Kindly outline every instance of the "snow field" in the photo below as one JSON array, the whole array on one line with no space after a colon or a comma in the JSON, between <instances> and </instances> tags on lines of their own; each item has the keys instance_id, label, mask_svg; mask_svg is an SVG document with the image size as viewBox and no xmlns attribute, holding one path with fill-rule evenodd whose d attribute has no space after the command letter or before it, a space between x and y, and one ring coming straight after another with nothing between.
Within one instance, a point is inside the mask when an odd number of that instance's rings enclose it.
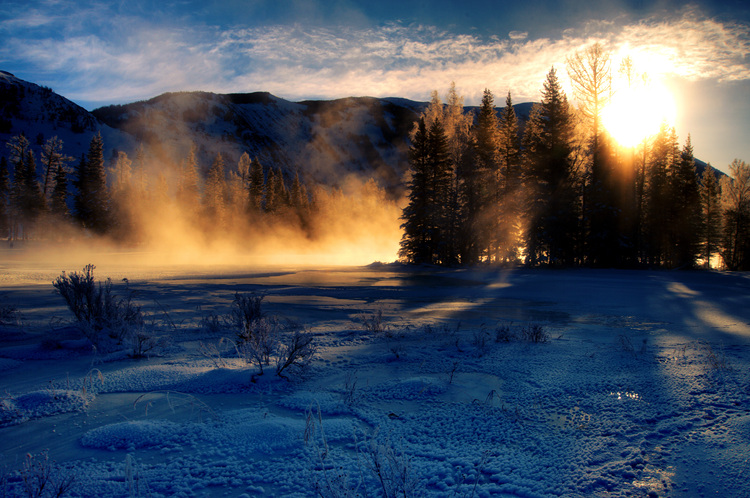
<instances>
[{"instance_id":1,"label":"snow field","mask_svg":"<svg viewBox=\"0 0 750 498\"><path fill-rule=\"evenodd\" d=\"M407 269L401 277L422 283L396 286L394 276L359 270L321 280L302 274L254 281L250 278L228 289L205 277L202 285L213 297L216 310L229 301L235 289L266 292L268 311L296 320L304 316L319 346L319 355L305 375L288 382L267 374L253 380L254 368L228 356L222 368L198 352L197 342L221 338L187 327L176 331L175 344L159 357L139 361L112 357L94 367L102 373L83 397L79 390L65 390L59 379L50 388L43 372L33 370L41 353L29 344L1 361L0 378L7 392L17 378L28 390L4 398L1 419L13 422L0 429L2 458L9 467L18 462L13 437L22 428L64 415L72 444L49 455L77 477L72 496L316 496L342 496L355 490L377 495L383 484L373 468L378 462L389 486L404 488L415 496L748 496L747 461L750 456L750 343L744 332L750 323L747 280L740 276L724 287L724 275L612 272L523 272L504 277L508 285L499 286L494 272L412 276ZM550 335L548 343L495 342L494 327L504 323L516 330L530 322L508 320L508 316L550 318L540 323ZM90 372L92 357L72 348L69 356L54 352L57 369ZM357 317L382 309L388 335L362 332ZM162 284L163 302L169 302L170 287L180 291L179 283ZM710 317L700 322L694 309L711 309ZM18 483L16 474L10 474L10 487ZM425 314L426 306L441 318ZM41 436L37 448L46 448Z\"/></svg>"}]
</instances>

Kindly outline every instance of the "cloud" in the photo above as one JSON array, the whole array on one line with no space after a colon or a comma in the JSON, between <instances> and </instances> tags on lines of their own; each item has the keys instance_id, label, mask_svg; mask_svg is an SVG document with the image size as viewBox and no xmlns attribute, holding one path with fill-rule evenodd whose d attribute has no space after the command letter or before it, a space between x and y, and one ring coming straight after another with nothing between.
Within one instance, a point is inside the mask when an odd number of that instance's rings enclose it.
<instances>
[{"instance_id":1,"label":"cloud","mask_svg":"<svg viewBox=\"0 0 750 498\"><path fill-rule=\"evenodd\" d=\"M485 87L500 95L512 90L515 102L538 99L544 76L554 64L562 77L566 56L598 40L617 54L627 49L636 62L650 70L695 80L711 78L723 81L750 80L750 28L746 25L709 19L691 8L669 18L648 18L635 23L593 21L566 30L559 39L529 39L526 32L512 31L506 39L451 32L426 25L393 23L373 28L339 28L309 27L298 24L226 29L209 26L159 26L134 17L114 16L95 8L82 13L56 36L24 36L23 31L5 21L0 26L10 40L0 48L0 61L33 63L38 71L63 72L72 75L58 91L74 99L103 102L137 100L172 90L198 90L232 92L267 90L288 99L333 98L351 95L400 96L426 101L432 89L445 89L454 80L468 103L478 103ZM32 12L14 21L18 26L48 22ZM102 26L96 33L83 31L86 25Z\"/></svg>"}]
</instances>

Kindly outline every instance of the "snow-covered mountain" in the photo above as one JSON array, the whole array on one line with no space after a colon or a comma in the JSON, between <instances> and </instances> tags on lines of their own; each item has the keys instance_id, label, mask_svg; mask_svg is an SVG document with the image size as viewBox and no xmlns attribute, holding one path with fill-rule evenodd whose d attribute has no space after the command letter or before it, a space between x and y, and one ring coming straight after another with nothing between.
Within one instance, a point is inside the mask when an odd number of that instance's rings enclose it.
<instances>
[{"instance_id":1,"label":"snow-covered mountain","mask_svg":"<svg viewBox=\"0 0 750 498\"><path fill-rule=\"evenodd\" d=\"M186 157L193 143L197 148L199 160L206 169L217 153L221 153L228 166L235 165L244 151L266 166L280 168L288 177L297 172L308 181L330 185L342 184L351 175L373 177L390 191L398 190L407 164L408 134L424 104L400 99L351 98L329 101L290 102L267 93L233 94L224 95L202 92L166 93L148 101L96 109L92 114L100 121L129 134L163 160L178 161Z\"/></svg>"},{"instance_id":2,"label":"snow-covered mountain","mask_svg":"<svg viewBox=\"0 0 750 498\"><path fill-rule=\"evenodd\" d=\"M158 164L179 164L187 155L192 145L196 145L199 164L206 170L217 153L221 153L228 169L234 167L244 151L267 167L280 168L289 179L297 172L307 181L329 185L344 185L349 175L374 179L393 194L401 190L408 146L408 132L426 104L403 99L349 98L331 101L290 102L267 93L233 94L223 95L204 92L167 93L149 100L130 104L104 107L90 112L47 88L22 80L7 72L0 72L0 143L5 143L13 136L24 132L38 156L43 142L55 135L63 141L65 154L77 158L86 152L92 136L100 130L104 140L106 160L113 158L117 151L125 151L133 158L139 145L143 145L148 156ZM8 151L2 148L0 155L6 155Z\"/></svg>"},{"instance_id":3,"label":"snow-covered mountain","mask_svg":"<svg viewBox=\"0 0 750 498\"><path fill-rule=\"evenodd\" d=\"M289 180L297 172L308 183L343 187L352 176L362 180L373 178L392 195L403 193L409 141L408 134L426 103L400 98L353 97L329 101L290 102L265 92L241 94L217 94L205 92L187 92L167 93L146 101L103 107L90 112L45 87L21 80L7 72L0 71L0 143L4 144L13 136L24 133L31 142L39 158L41 144L55 135L63 141L65 154L77 158L87 151L92 136L99 130L103 135L106 159L110 160L121 150L133 158L139 145L143 145L147 155L157 166L176 165L186 158L192 146L196 146L198 162L205 172L217 154L221 153L228 169L235 167L242 153L246 152L267 167L279 168ZM523 124L529 114L531 103L516 104L516 112ZM701 161L696 161L700 174L706 165ZM6 155L8 150L2 147L0 155Z\"/></svg>"},{"instance_id":4,"label":"snow-covered mountain","mask_svg":"<svg viewBox=\"0 0 750 498\"><path fill-rule=\"evenodd\" d=\"M8 152L4 144L12 137L24 133L29 140L38 158L42 143L55 136L63 141L65 154L78 159L82 153L87 152L92 137L97 131L101 131L106 147L111 150L115 149L124 150L134 149L136 142L130 135L107 126L85 109L47 88L17 78L11 73L0 71L0 145L0 156L6 156Z\"/></svg>"}]
</instances>

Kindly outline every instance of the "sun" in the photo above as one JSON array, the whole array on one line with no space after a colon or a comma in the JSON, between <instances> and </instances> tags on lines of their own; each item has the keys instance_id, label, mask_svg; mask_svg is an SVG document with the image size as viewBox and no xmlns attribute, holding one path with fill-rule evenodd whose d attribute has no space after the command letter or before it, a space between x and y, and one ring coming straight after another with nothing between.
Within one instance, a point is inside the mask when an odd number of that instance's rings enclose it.
<instances>
[{"instance_id":1,"label":"sun","mask_svg":"<svg viewBox=\"0 0 750 498\"><path fill-rule=\"evenodd\" d=\"M635 147L658 132L663 122L670 126L674 126L676 115L676 108L674 99L668 88L662 82L640 82L640 83L622 87L616 91L609 103L602 111L602 125L621 146L630 148Z\"/></svg>"}]
</instances>

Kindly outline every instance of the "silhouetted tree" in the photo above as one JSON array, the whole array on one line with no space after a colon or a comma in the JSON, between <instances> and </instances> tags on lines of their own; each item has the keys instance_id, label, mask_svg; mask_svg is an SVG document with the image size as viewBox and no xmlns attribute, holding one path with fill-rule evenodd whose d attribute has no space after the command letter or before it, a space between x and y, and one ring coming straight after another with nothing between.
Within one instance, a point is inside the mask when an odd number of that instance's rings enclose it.
<instances>
[{"instance_id":1,"label":"silhouetted tree","mask_svg":"<svg viewBox=\"0 0 750 498\"><path fill-rule=\"evenodd\" d=\"M103 233L109 228L108 193L106 185L103 155L103 144L101 134L97 133L91 139L87 155L82 157L77 169L77 176L74 182L77 192L74 198L76 217L82 226L97 233Z\"/></svg>"},{"instance_id":2,"label":"silhouetted tree","mask_svg":"<svg viewBox=\"0 0 750 498\"><path fill-rule=\"evenodd\" d=\"M502 200L499 212L499 238L502 242L503 251L500 258L506 262L514 262L518 260L521 249L520 233L521 225L522 202L520 189L521 183L521 158L518 120L513 105L510 90L506 98L506 104L501 114L499 122L499 136L498 151L503 182L501 189Z\"/></svg>"},{"instance_id":3,"label":"silhouetted tree","mask_svg":"<svg viewBox=\"0 0 750 498\"><path fill-rule=\"evenodd\" d=\"M249 205L251 210L256 213L260 213L263 208L265 180L263 167L256 158L252 163L250 169L250 175L248 191L249 197Z\"/></svg>"},{"instance_id":4,"label":"silhouetted tree","mask_svg":"<svg viewBox=\"0 0 750 498\"><path fill-rule=\"evenodd\" d=\"M8 203L10 192L10 187L8 165L7 158L3 155L0 159L0 238L8 238L9 234Z\"/></svg>"},{"instance_id":5,"label":"silhouetted tree","mask_svg":"<svg viewBox=\"0 0 750 498\"><path fill-rule=\"evenodd\" d=\"M688 134L686 142L677 160L674 164L674 170L670 176L670 185L671 191L670 200L672 220L669 226L671 234L672 247L671 252L672 256L671 267L694 267L700 251L700 227L701 223L700 198L700 192L695 167L691 138Z\"/></svg>"},{"instance_id":6,"label":"silhouetted tree","mask_svg":"<svg viewBox=\"0 0 750 498\"><path fill-rule=\"evenodd\" d=\"M721 235L722 213L719 184L710 164L704 170L700 191L700 195L701 213L702 217L700 234L701 238L701 255L704 267L709 269L713 255L717 253L720 247Z\"/></svg>"},{"instance_id":7,"label":"silhouetted tree","mask_svg":"<svg viewBox=\"0 0 750 498\"><path fill-rule=\"evenodd\" d=\"M50 206L50 213L55 217L59 219L66 220L70 219L70 214L67 202L69 193L68 190L68 181L66 169L61 163L57 169L53 178L54 186L51 193Z\"/></svg>"},{"instance_id":8,"label":"silhouetted tree","mask_svg":"<svg viewBox=\"0 0 750 498\"><path fill-rule=\"evenodd\" d=\"M429 150L428 135L424 118L420 118L409 150L410 180L408 186L408 193L409 202L405 207L401 216L403 233L400 245L399 257L407 262L419 264L432 262L432 253L429 241L428 217L427 213L430 202Z\"/></svg>"},{"instance_id":9,"label":"silhouetted tree","mask_svg":"<svg viewBox=\"0 0 750 498\"><path fill-rule=\"evenodd\" d=\"M525 185L528 193L526 247L528 264L534 265L544 263L559 265L570 265L575 263L579 220L579 211L574 164L571 156L573 125L569 105L553 67L544 82L541 103L532 111L524 137L525 153Z\"/></svg>"},{"instance_id":10,"label":"silhouetted tree","mask_svg":"<svg viewBox=\"0 0 750 498\"><path fill-rule=\"evenodd\" d=\"M724 226L723 247L721 254L727 269L735 271L750 270L750 166L743 161L736 159L729 166L731 179L722 178L722 197L725 206L724 215Z\"/></svg>"},{"instance_id":11,"label":"silhouetted tree","mask_svg":"<svg viewBox=\"0 0 750 498\"><path fill-rule=\"evenodd\" d=\"M47 200L51 189L53 180L60 166L63 167L74 158L72 158L63 154L63 142L55 136L47 140L42 147L41 158L44 171L44 180L42 188L42 194L45 200Z\"/></svg>"}]
</instances>

